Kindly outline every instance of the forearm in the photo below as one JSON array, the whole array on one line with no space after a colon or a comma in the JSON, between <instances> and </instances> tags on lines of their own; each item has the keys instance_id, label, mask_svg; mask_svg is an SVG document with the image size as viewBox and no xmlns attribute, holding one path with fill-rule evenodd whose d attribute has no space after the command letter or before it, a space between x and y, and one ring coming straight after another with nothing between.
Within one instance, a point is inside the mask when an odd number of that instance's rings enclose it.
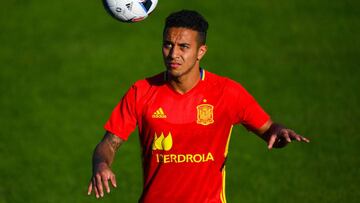
<instances>
[{"instance_id":1,"label":"forearm","mask_svg":"<svg viewBox=\"0 0 360 203\"><path fill-rule=\"evenodd\" d=\"M94 169L98 167L101 164L106 164L110 167L112 163L115 156L116 152L120 146L123 141L119 138L111 133L107 132L102 140L96 147L93 154L93 158L92 160Z\"/></svg>"},{"instance_id":2,"label":"forearm","mask_svg":"<svg viewBox=\"0 0 360 203\"><path fill-rule=\"evenodd\" d=\"M113 150L109 147L107 143L101 142L96 146L96 147L93 154L93 159L92 159L94 168L97 164L104 163L105 163L109 166L112 164L115 154L114 150Z\"/></svg>"},{"instance_id":3,"label":"forearm","mask_svg":"<svg viewBox=\"0 0 360 203\"><path fill-rule=\"evenodd\" d=\"M93 154L92 164L93 168L93 174L90 182L88 188L88 194L90 195L93 190L97 198L103 197L104 193L104 188L109 194L110 188L108 182L110 180L112 185L116 188L116 182L115 175L112 171L110 167L113 161L116 152L120 146L123 140L118 137L110 132L106 132L102 140L96 147Z\"/></svg>"}]
</instances>

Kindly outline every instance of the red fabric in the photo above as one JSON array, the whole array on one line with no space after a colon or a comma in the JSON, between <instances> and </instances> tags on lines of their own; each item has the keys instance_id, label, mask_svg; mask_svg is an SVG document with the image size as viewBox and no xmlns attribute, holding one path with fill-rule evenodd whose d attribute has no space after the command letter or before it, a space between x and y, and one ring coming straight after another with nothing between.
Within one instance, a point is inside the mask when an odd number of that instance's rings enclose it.
<instances>
[{"instance_id":1,"label":"red fabric","mask_svg":"<svg viewBox=\"0 0 360 203\"><path fill-rule=\"evenodd\" d=\"M140 201L148 203L189 202L225 202L223 182L226 147L232 125L240 123L251 129L259 128L268 121L269 117L250 94L239 84L229 79L205 71L205 78L186 94L182 95L174 91L164 80L163 73L148 79L136 82L125 95L116 107L104 128L125 140L138 125L140 139L143 150L142 155L143 161L144 189Z\"/></svg>"}]
</instances>

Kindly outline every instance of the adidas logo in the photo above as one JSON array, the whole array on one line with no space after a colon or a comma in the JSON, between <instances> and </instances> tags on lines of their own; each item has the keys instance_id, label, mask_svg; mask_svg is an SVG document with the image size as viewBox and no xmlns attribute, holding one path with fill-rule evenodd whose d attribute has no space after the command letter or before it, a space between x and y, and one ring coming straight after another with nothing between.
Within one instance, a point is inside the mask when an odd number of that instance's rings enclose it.
<instances>
[{"instance_id":1,"label":"adidas logo","mask_svg":"<svg viewBox=\"0 0 360 203\"><path fill-rule=\"evenodd\" d=\"M152 118L166 118L167 117L164 112L162 108L161 107L155 111L152 116Z\"/></svg>"},{"instance_id":2,"label":"adidas logo","mask_svg":"<svg viewBox=\"0 0 360 203\"><path fill-rule=\"evenodd\" d=\"M127 3L126 6L130 11L132 10L133 2L129 3Z\"/></svg>"}]
</instances>

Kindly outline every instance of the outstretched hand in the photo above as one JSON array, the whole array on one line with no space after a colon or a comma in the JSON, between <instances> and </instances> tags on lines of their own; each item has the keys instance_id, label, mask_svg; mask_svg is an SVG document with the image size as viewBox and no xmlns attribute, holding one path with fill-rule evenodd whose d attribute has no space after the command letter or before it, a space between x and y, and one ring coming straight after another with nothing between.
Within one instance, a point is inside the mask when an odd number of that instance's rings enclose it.
<instances>
[{"instance_id":1,"label":"outstretched hand","mask_svg":"<svg viewBox=\"0 0 360 203\"><path fill-rule=\"evenodd\" d=\"M107 193L110 193L110 187L108 182L110 179L112 186L116 188L117 187L116 183L115 174L114 174L106 163L100 163L96 168L90 181L88 188L88 195L92 195L91 194L93 190L96 197L96 198L103 197L104 195L104 191L105 189Z\"/></svg>"},{"instance_id":2,"label":"outstretched hand","mask_svg":"<svg viewBox=\"0 0 360 203\"><path fill-rule=\"evenodd\" d=\"M272 123L272 124L269 129L265 132L264 137L265 135L268 145L268 149L277 148L281 148L285 146L293 140L295 140L299 142L305 142L309 144L310 140L298 134L292 130L275 123Z\"/></svg>"}]
</instances>

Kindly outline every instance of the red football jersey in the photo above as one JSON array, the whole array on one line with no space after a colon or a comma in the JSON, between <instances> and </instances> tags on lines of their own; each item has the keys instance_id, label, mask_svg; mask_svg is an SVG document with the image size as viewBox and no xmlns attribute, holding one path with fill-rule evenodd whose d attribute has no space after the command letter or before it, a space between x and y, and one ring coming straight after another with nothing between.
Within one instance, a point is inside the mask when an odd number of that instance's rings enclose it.
<instances>
[{"instance_id":1,"label":"red football jersey","mask_svg":"<svg viewBox=\"0 0 360 203\"><path fill-rule=\"evenodd\" d=\"M259 128L268 121L269 117L250 94L239 84L231 80L200 69L201 73L201 79L195 87L185 94L178 94L167 82L165 72L144 80L137 81L128 91L116 107L105 126L106 130L126 140L137 124L142 148L143 172L144 179L143 192L139 202L153 203L186 202L206 203L211 202L215 203L226 202L225 195L225 164L231 131L233 125L240 123L251 129Z\"/></svg>"}]
</instances>

